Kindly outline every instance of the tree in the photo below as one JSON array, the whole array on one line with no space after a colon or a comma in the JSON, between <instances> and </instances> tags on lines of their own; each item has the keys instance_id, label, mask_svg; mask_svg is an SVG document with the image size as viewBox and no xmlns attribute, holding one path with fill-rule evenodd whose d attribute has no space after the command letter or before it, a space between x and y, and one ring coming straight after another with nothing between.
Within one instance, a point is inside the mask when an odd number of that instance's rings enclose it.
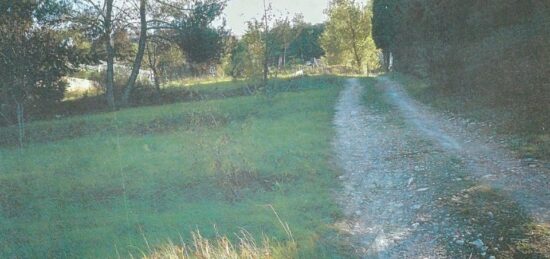
<instances>
[{"instance_id":1,"label":"tree","mask_svg":"<svg viewBox=\"0 0 550 259\"><path fill-rule=\"evenodd\" d=\"M550 56L550 34L548 30L550 22L550 6L547 1L524 1L510 0L488 1L462 0L379 0L374 2L374 11L375 39L380 48L389 48L393 58L393 69L397 71L425 79L432 84L433 90L445 95L462 95L474 98L489 97L491 101L483 100L486 104L519 111L516 118L522 120L526 117L535 118L538 113L540 118L547 118L550 88L549 76ZM514 121L512 128L548 130L548 119L521 124Z\"/></svg>"},{"instance_id":2,"label":"tree","mask_svg":"<svg viewBox=\"0 0 550 259\"><path fill-rule=\"evenodd\" d=\"M116 94L114 80L114 69L115 61L120 62L133 59L132 68L125 86L123 90L119 105L124 106L128 105L129 100L137 78L139 73L145 52L147 37L148 26L147 15L148 0L117 1L111 0L75 0L79 11L73 17L74 22L80 26L81 30L86 31L92 41L100 44L95 44L95 51L99 58L105 60L107 64L106 75L106 94L108 106L113 110L117 108ZM130 40L128 34L128 28L139 27L138 37L137 52L134 52L133 44ZM137 1L140 3L135 6L139 6L138 11L136 16L133 6ZM138 20L139 26L134 26L136 20Z\"/></svg>"},{"instance_id":3,"label":"tree","mask_svg":"<svg viewBox=\"0 0 550 259\"><path fill-rule=\"evenodd\" d=\"M263 36L262 34L264 48L263 49L264 53L263 54L263 83L265 87L267 84L269 73L269 55L271 48L271 46L269 38L269 21L270 21L272 17L271 10L272 10L271 3L268 4L270 5L266 5L266 0L263 0L263 15L262 19L263 31Z\"/></svg>"},{"instance_id":4,"label":"tree","mask_svg":"<svg viewBox=\"0 0 550 259\"><path fill-rule=\"evenodd\" d=\"M227 68L233 77L245 77L252 81L261 81L262 86L266 86L269 78L269 67L273 52L274 45L276 45L273 37L274 33L270 29L268 23L272 20L271 5L264 1L264 8L261 20L253 19L247 22L247 30L241 39L233 44L230 54L230 68Z\"/></svg>"},{"instance_id":5,"label":"tree","mask_svg":"<svg viewBox=\"0 0 550 259\"><path fill-rule=\"evenodd\" d=\"M28 104L37 105L43 108L49 103L61 101L67 84L61 78L73 71L79 64L78 52L71 41L62 37L62 27L63 18L68 11L68 5L61 1L45 0L43 1L12 1L0 3L0 62L0 91L2 98L0 102L0 113L10 124L10 118L15 117L18 125L19 139L20 146L23 146L25 130L24 126L25 116L25 108Z\"/></svg>"},{"instance_id":6,"label":"tree","mask_svg":"<svg viewBox=\"0 0 550 259\"><path fill-rule=\"evenodd\" d=\"M372 26L373 26L372 31L374 41L377 47L382 50L383 58L384 59L383 66L386 71L390 70L389 69L391 53L391 45L394 39L395 31L395 26L394 9L396 4L396 0L374 0L372 5L373 9Z\"/></svg>"},{"instance_id":7,"label":"tree","mask_svg":"<svg viewBox=\"0 0 550 259\"><path fill-rule=\"evenodd\" d=\"M132 61L135 57L136 53L132 39L131 39L129 30L127 27L123 27L117 28L119 26L115 26L111 35L112 47L114 51L114 59L118 62L128 63ZM107 52L105 42L106 42L105 35L102 35L95 37L88 34L87 40L91 47L91 54L98 60L107 60ZM77 31L86 33L82 28L78 28Z\"/></svg>"},{"instance_id":8,"label":"tree","mask_svg":"<svg viewBox=\"0 0 550 259\"><path fill-rule=\"evenodd\" d=\"M273 43L277 48L274 54L277 56L278 63L277 66L280 69L286 67L287 55L290 44L294 39L294 32L292 31L292 27L289 19L286 17L282 19L276 19L273 27L270 32L272 39Z\"/></svg>"},{"instance_id":9,"label":"tree","mask_svg":"<svg viewBox=\"0 0 550 259\"><path fill-rule=\"evenodd\" d=\"M145 52L147 37L147 27L148 29L147 23L146 10L147 0L140 0L139 14L140 20L140 32L138 46L138 50L132 68L132 70L125 88L122 98L122 105L124 106L128 105L130 95L133 89L141 67L142 62Z\"/></svg>"},{"instance_id":10,"label":"tree","mask_svg":"<svg viewBox=\"0 0 550 259\"><path fill-rule=\"evenodd\" d=\"M123 28L123 24L126 20L126 13L119 11L128 8L124 3L120 6L114 6L114 0L74 0L77 6L76 10L80 10L73 16L73 21L80 26L82 30L86 30L89 36L93 38L100 39L104 46L106 54L106 61L107 65L106 74L106 98L108 106L112 110L116 109L114 82L114 65L116 52L115 49L113 35L119 28ZM115 7L118 11L114 13Z\"/></svg>"},{"instance_id":11,"label":"tree","mask_svg":"<svg viewBox=\"0 0 550 259\"><path fill-rule=\"evenodd\" d=\"M307 61L323 56L324 52L320 44L320 37L324 30L324 24L319 24L313 25L303 21L303 16L297 15L292 19L284 18L275 20L274 25L266 31L265 22L271 19L270 7L266 5L266 12L264 12L264 17L260 20L253 19L247 23L247 30L241 39L231 44L229 54L229 61L226 68L227 73L236 78L245 77L254 80L261 79L265 84L266 76L266 71L269 72L269 67L277 66L280 68L287 65L291 61L299 64L303 64ZM265 63L268 67L266 70Z\"/></svg>"},{"instance_id":12,"label":"tree","mask_svg":"<svg viewBox=\"0 0 550 259\"><path fill-rule=\"evenodd\" d=\"M149 29L154 30L162 31L162 35L168 40L178 46L196 74L204 73L209 66L213 64L219 63L225 49L225 39L227 39L229 33L225 28L225 23L217 27L213 26L213 22L221 16L228 0L200 0L192 1L170 0L157 0L157 6L155 11L154 18L150 21L152 25Z\"/></svg>"},{"instance_id":13,"label":"tree","mask_svg":"<svg viewBox=\"0 0 550 259\"><path fill-rule=\"evenodd\" d=\"M247 22L247 31L243 36L240 44L237 45L238 50L243 51L234 55L234 60L242 62L241 64L245 76L253 80L260 79L265 83L267 79L265 66L267 57L266 56L269 51L265 48L269 45L265 43L266 38L264 35L264 31L265 27L262 22L255 20Z\"/></svg>"},{"instance_id":14,"label":"tree","mask_svg":"<svg viewBox=\"0 0 550 259\"><path fill-rule=\"evenodd\" d=\"M329 63L334 64L351 64L358 70L363 72L366 66L367 73L373 68L372 65L377 63L377 57L376 50L371 35L371 12L370 8L361 6L353 0L333 0L330 4L326 12L329 17L325 31L321 39L321 44L326 53Z\"/></svg>"},{"instance_id":15,"label":"tree","mask_svg":"<svg viewBox=\"0 0 550 259\"><path fill-rule=\"evenodd\" d=\"M161 74L162 68L161 70L162 55L170 46L170 44L160 38L155 37L155 35L150 35L154 37L152 37L149 37L146 46L146 58L148 66L151 70L153 74L154 85L158 95L160 95L161 89Z\"/></svg>"},{"instance_id":16,"label":"tree","mask_svg":"<svg viewBox=\"0 0 550 259\"><path fill-rule=\"evenodd\" d=\"M107 54L106 90L107 102L112 111L116 109L116 105L114 93L114 59L115 53L112 39L113 23L112 15L113 11L113 0L105 0L105 11L104 16L103 27L104 31L103 32L105 40L105 46Z\"/></svg>"},{"instance_id":17,"label":"tree","mask_svg":"<svg viewBox=\"0 0 550 259\"><path fill-rule=\"evenodd\" d=\"M303 62L310 61L314 58L318 59L326 54L320 44L320 38L323 33L325 28L324 24L316 24L314 25L303 22L303 21L294 19L293 24L293 30L296 37L290 44L289 49L289 55L295 58L299 59Z\"/></svg>"},{"instance_id":18,"label":"tree","mask_svg":"<svg viewBox=\"0 0 550 259\"><path fill-rule=\"evenodd\" d=\"M244 77L246 72L245 67L248 60L248 47L243 40L237 40L235 38L228 52L228 57L229 61L227 62L225 70L227 74L234 78L240 78Z\"/></svg>"}]
</instances>

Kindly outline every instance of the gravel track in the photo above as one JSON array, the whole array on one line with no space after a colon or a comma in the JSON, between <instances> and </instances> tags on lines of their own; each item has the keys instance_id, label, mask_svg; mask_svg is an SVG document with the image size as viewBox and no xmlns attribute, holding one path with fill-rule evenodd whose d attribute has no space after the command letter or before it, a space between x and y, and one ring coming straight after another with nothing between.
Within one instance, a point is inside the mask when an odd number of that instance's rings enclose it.
<instances>
[{"instance_id":1,"label":"gravel track","mask_svg":"<svg viewBox=\"0 0 550 259\"><path fill-rule=\"evenodd\" d=\"M336 136L333 144L338 164L344 172L341 178L343 191L336 196L346 216L338 225L339 229L348 234L351 243L361 258L458 258L471 256L483 258L499 252L499 237L488 235L477 225L457 216L442 200L453 198L470 186L483 184L499 190L499 199L515 204L532 220L549 223L550 217L550 172L544 167L533 168L493 142L491 138L468 126L462 121L443 116L410 98L400 85L387 78L380 77L376 88L383 93L383 100L391 105L390 111L382 111L364 101L365 87L356 79L349 79L337 103L334 121ZM486 241L484 245L475 244L477 237Z\"/></svg>"}]
</instances>

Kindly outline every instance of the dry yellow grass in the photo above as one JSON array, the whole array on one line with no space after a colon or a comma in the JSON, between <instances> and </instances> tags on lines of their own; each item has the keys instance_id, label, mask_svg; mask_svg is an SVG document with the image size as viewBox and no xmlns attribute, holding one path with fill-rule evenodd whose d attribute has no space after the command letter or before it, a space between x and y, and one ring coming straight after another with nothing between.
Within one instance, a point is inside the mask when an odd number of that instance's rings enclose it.
<instances>
[{"instance_id":1,"label":"dry yellow grass","mask_svg":"<svg viewBox=\"0 0 550 259\"><path fill-rule=\"evenodd\" d=\"M261 242L257 242L251 234L247 231L243 230L238 234L236 243L231 242L229 238L225 236L219 236L214 240L210 240L202 236L198 230L192 233L192 245L187 245L182 240L181 245L177 245L170 241L165 245L152 249L149 247L149 254L144 254L142 259L217 259L221 258L226 259L264 259L287 258L297 258L297 244L293 237L292 232L288 224L282 221L275 209L270 205L268 205L276 216L287 237L287 241L283 243L275 241L264 235Z\"/></svg>"},{"instance_id":2,"label":"dry yellow grass","mask_svg":"<svg viewBox=\"0 0 550 259\"><path fill-rule=\"evenodd\" d=\"M205 239L198 231L192 233L193 241L191 245L181 244L183 245L177 245L171 242L164 246L153 249L151 254L143 255L142 259L162 259L166 258L173 259L215 259L213 258L236 259L244 258L251 259L289 258L296 258L297 252L297 244L292 240L282 243L275 242L264 235L263 239L259 244L247 231L242 231L238 236L238 242L234 244L226 237L219 237L214 240Z\"/></svg>"}]
</instances>

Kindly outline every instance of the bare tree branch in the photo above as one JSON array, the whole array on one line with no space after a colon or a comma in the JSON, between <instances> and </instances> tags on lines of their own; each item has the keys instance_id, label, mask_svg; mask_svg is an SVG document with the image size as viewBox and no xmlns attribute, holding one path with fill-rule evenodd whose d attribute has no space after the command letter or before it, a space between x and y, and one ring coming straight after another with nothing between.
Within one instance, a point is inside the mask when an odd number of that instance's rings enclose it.
<instances>
[{"instance_id":1,"label":"bare tree branch","mask_svg":"<svg viewBox=\"0 0 550 259\"><path fill-rule=\"evenodd\" d=\"M180 11L191 11L194 9L190 8L187 8L175 5L168 2L164 0L156 0L157 3L167 6L171 8L173 8Z\"/></svg>"},{"instance_id":2,"label":"bare tree branch","mask_svg":"<svg viewBox=\"0 0 550 259\"><path fill-rule=\"evenodd\" d=\"M79 0L81 1L85 1L83 2L87 3L97 11L98 15L105 19L104 10L105 6L101 7L96 4L93 0Z\"/></svg>"}]
</instances>

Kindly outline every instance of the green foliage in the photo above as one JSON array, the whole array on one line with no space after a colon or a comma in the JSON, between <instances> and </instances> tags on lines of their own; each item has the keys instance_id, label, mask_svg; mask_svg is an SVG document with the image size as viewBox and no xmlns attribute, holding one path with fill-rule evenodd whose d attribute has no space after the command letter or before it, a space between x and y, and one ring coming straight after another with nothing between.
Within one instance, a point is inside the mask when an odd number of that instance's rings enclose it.
<instances>
[{"instance_id":1,"label":"green foliage","mask_svg":"<svg viewBox=\"0 0 550 259\"><path fill-rule=\"evenodd\" d=\"M160 52L159 59L159 66L161 75L167 80L172 80L180 78L184 76L186 71L186 67L185 56L175 47L171 46L167 46Z\"/></svg>"},{"instance_id":2,"label":"green foliage","mask_svg":"<svg viewBox=\"0 0 550 259\"><path fill-rule=\"evenodd\" d=\"M395 20L393 11L395 8L396 0L374 0L372 6L373 10L372 25L372 36L377 48L381 49L383 53L384 62L383 63L385 70L389 71L390 61L391 45L395 36Z\"/></svg>"},{"instance_id":3,"label":"green foliage","mask_svg":"<svg viewBox=\"0 0 550 259\"><path fill-rule=\"evenodd\" d=\"M372 30L373 38L375 42L377 47L381 49L389 49L393 40L395 32L394 17L393 18L394 13L392 11L395 7L395 0L374 0L372 6L373 10L372 25L373 26Z\"/></svg>"},{"instance_id":4,"label":"green foliage","mask_svg":"<svg viewBox=\"0 0 550 259\"><path fill-rule=\"evenodd\" d=\"M549 72L550 62L550 6L545 1L522 1L510 0L496 1L452 0L448 1L426 0L410 0L383 1L375 1L374 11L381 27L375 37L382 48L389 47L394 59L394 67L397 71L406 73L428 80L432 86L432 90L443 96L458 96L472 106L481 101L486 108L501 110L511 110L514 118L510 120L509 131L519 133L523 131L535 134L548 135L549 122L547 114L550 109L550 79L546 76ZM385 4L389 7L390 11L379 7ZM379 32L389 32L389 38L385 36Z\"/></svg>"},{"instance_id":5,"label":"green foliage","mask_svg":"<svg viewBox=\"0 0 550 259\"><path fill-rule=\"evenodd\" d=\"M145 61L144 67L149 69L156 73L155 78L160 81L158 83L179 79L185 76L189 75L186 59L184 55L177 45L169 41L162 39L163 36L157 37L157 35L150 35L147 43L147 47L145 53Z\"/></svg>"},{"instance_id":6,"label":"green foliage","mask_svg":"<svg viewBox=\"0 0 550 259\"><path fill-rule=\"evenodd\" d=\"M287 54L291 41L293 41L296 36L289 19L286 17L283 19L276 19L274 24L269 33L270 43L273 45L272 50L270 53L271 59L277 60L277 66L280 67L286 65Z\"/></svg>"},{"instance_id":7,"label":"green foliage","mask_svg":"<svg viewBox=\"0 0 550 259\"><path fill-rule=\"evenodd\" d=\"M321 58L324 52L320 45L319 39L324 29L324 24L319 24L313 25L303 21L303 17L298 15L291 20L287 18L276 20L273 26L265 36L265 31L264 21L253 20L248 22L248 28L242 39L237 41L231 46L230 59L225 68L228 74L235 78L248 78L254 81L261 79L263 71L261 70L267 53L267 62L270 67L276 67L279 71L297 65L303 65L308 62Z\"/></svg>"},{"instance_id":8,"label":"green foliage","mask_svg":"<svg viewBox=\"0 0 550 259\"><path fill-rule=\"evenodd\" d=\"M212 22L221 15L226 5L225 0L209 0L205 1L198 1L194 2L190 12L185 14L179 14L174 17L173 25L175 29L174 41L180 48L186 57L188 62L195 66L194 71L203 74L207 71L209 65L218 64L224 53L224 42L228 35L228 31L226 31L223 25L216 28L212 26Z\"/></svg>"},{"instance_id":9,"label":"green foliage","mask_svg":"<svg viewBox=\"0 0 550 259\"><path fill-rule=\"evenodd\" d=\"M40 128L47 134L85 130L87 134L40 144L33 144L20 151L8 148L0 148L0 243L0 257L94 257L139 256L141 251L166 245L167 240L182 241L191 244L193 240L189 233L198 229L205 238L214 239L219 235L227 237L238 243L234 234L246 229L258 241L265 234L277 242L286 243L288 236L268 204L274 207L282 220L288 224L298 245L298 258L335 257L338 252L325 237L331 233L331 225L339 214L329 191L336 185L336 175L328 158L331 154L333 104L338 97L340 80L332 78L305 78L287 82L310 89L276 94L267 106L263 96L252 96L152 107L145 107L45 122L32 123L31 127ZM60 130L48 131L49 126ZM235 186L240 186L234 195Z\"/></svg>"},{"instance_id":10,"label":"green foliage","mask_svg":"<svg viewBox=\"0 0 550 259\"><path fill-rule=\"evenodd\" d=\"M294 20L294 29L296 32L296 38L290 43L289 50L289 59L299 59L303 62L310 61L315 58L320 59L325 53L320 44L320 38L325 28L325 24L313 24L301 23Z\"/></svg>"},{"instance_id":11,"label":"green foliage","mask_svg":"<svg viewBox=\"0 0 550 259\"><path fill-rule=\"evenodd\" d=\"M0 124L13 123L10 119L15 117L14 106L18 107L18 120L22 121L24 107L29 105L38 106L40 110L47 108L48 104L61 100L67 84L61 80L63 76L73 71L73 67L81 61L78 56L79 51L69 40L65 39L61 30L55 27L60 25L59 19L67 12L66 6L62 2L56 1L5 1L0 4L0 52L0 109L0 113L4 119Z\"/></svg>"},{"instance_id":12,"label":"green foliage","mask_svg":"<svg viewBox=\"0 0 550 259\"><path fill-rule=\"evenodd\" d=\"M269 36L274 47L270 52L270 63L275 66L281 68L286 65L294 63L303 64L307 62L311 62L314 58L318 59L325 54L320 45L319 39L324 30L324 24L314 24L306 23L301 15L296 15L293 19L285 18L276 20L274 26L270 29Z\"/></svg>"},{"instance_id":13,"label":"green foliage","mask_svg":"<svg viewBox=\"0 0 550 259\"><path fill-rule=\"evenodd\" d=\"M238 78L241 77L245 77L255 82L261 80L263 71L263 64L265 57L266 49L266 45L263 39L263 30L264 26L262 22L255 20L247 22L248 27L245 34L239 42L238 41L232 51L231 60L231 67L230 72L231 76Z\"/></svg>"},{"instance_id":14,"label":"green foliage","mask_svg":"<svg viewBox=\"0 0 550 259\"><path fill-rule=\"evenodd\" d=\"M116 59L122 62L130 62L135 56L137 50L135 46L129 37L129 34L127 30L120 28L116 28L112 36L114 50ZM101 36L95 39L89 39L92 43L91 49L91 53L96 59L101 60L107 60L107 52L105 47L105 43L104 36Z\"/></svg>"},{"instance_id":15,"label":"green foliage","mask_svg":"<svg viewBox=\"0 0 550 259\"><path fill-rule=\"evenodd\" d=\"M234 78L243 78L246 73L246 62L248 62L248 53L247 46L244 41L239 40L235 40L231 46L229 54L227 55L228 61L225 65L225 70L227 74Z\"/></svg>"},{"instance_id":16,"label":"green foliage","mask_svg":"<svg viewBox=\"0 0 550 259\"><path fill-rule=\"evenodd\" d=\"M329 65L352 65L359 71L364 71L368 72L376 70L379 66L379 55L371 35L372 26L371 21L372 14L370 6L363 7L351 0L333 0L326 12L329 18L326 25L326 29L321 38L321 44L326 53L326 59Z\"/></svg>"}]
</instances>

